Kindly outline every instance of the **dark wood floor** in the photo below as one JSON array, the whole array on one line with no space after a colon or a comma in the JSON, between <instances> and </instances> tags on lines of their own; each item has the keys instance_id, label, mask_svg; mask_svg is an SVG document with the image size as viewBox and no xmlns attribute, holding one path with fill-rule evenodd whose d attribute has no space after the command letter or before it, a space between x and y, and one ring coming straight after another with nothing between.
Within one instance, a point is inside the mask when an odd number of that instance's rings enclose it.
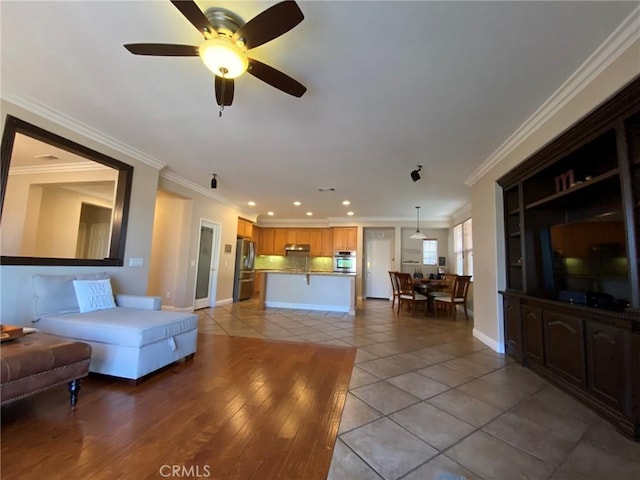
<instances>
[{"instance_id":1,"label":"dark wood floor","mask_svg":"<svg viewBox=\"0 0 640 480\"><path fill-rule=\"evenodd\" d=\"M326 479L357 349L305 343L296 343L201 334L196 359L168 367L137 386L103 377L89 377L85 382L75 411L69 410L66 387L60 387L2 408L1 473L2 480L43 478L80 479L151 479L167 477L172 468L178 468L182 478L243 479Z\"/></svg>"}]
</instances>

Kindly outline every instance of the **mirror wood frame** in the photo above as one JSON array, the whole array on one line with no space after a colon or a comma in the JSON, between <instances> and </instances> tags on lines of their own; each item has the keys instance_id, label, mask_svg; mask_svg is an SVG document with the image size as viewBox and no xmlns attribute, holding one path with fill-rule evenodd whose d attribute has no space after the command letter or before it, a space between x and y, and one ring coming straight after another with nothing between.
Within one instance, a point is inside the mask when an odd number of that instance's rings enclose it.
<instances>
[{"instance_id":1,"label":"mirror wood frame","mask_svg":"<svg viewBox=\"0 0 640 480\"><path fill-rule=\"evenodd\" d=\"M123 266L129 208L132 185L133 167L129 165L17 118L7 114L0 149L0 222L1 222L7 184L15 137L19 133L83 157L89 160L114 169L118 172L117 185L113 208L113 217L109 253L109 257L102 259L90 259L12 256L0 256L1 265L80 266Z\"/></svg>"}]
</instances>

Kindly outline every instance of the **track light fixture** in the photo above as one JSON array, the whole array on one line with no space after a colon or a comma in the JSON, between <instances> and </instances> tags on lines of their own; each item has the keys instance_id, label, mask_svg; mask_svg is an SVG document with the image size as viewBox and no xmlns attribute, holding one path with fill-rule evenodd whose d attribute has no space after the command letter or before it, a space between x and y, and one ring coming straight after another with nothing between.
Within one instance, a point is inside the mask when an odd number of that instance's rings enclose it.
<instances>
[{"instance_id":1,"label":"track light fixture","mask_svg":"<svg viewBox=\"0 0 640 480\"><path fill-rule=\"evenodd\" d=\"M415 182L419 180L420 180L421 176L420 177L420 172L422 168L422 165L417 165L418 168L417 169L412 171L410 175L411 175L411 179Z\"/></svg>"},{"instance_id":2,"label":"track light fixture","mask_svg":"<svg viewBox=\"0 0 640 480\"><path fill-rule=\"evenodd\" d=\"M211 180L211 187L212 189L216 189L217 187L217 174L213 174L212 173L213 177Z\"/></svg>"}]
</instances>

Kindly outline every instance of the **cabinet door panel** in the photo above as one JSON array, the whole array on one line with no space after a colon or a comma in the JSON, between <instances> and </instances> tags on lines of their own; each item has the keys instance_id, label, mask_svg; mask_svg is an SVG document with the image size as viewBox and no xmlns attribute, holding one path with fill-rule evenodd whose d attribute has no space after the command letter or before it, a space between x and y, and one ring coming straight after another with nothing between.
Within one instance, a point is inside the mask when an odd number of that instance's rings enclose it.
<instances>
[{"instance_id":1,"label":"cabinet door panel","mask_svg":"<svg viewBox=\"0 0 640 480\"><path fill-rule=\"evenodd\" d=\"M322 231L322 251L321 256L333 256L333 252L334 248L333 243L333 229L329 228L323 228Z\"/></svg>"},{"instance_id":2,"label":"cabinet door panel","mask_svg":"<svg viewBox=\"0 0 640 480\"><path fill-rule=\"evenodd\" d=\"M323 251L322 248L322 231L319 229L310 229L310 238L309 242L310 246L310 250L309 255L312 256L321 256Z\"/></svg>"},{"instance_id":3,"label":"cabinet door panel","mask_svg":"<svg viewBox=\"0 0 640 480\"><path fill-rule=\"evenodd\" d=\"M301 244L310 244L311 242L311 229L307 228L302 228L304 229L298 229L297 232L296 239L296 243Z\"/></svg>"},{"instance_id":4,"label":"cabinet door panel","mask_svg":"<svg viewBox=\"0 0 640 480\"><path fill-rule=\"evenodd\" d=\"M527 359L541 364L544 363L542 312L540 308L527 305L522 305L523 329L524 352Z\"/></svg>"},{"instance_id":5,"label":"cabinet door panel","mask_svg":"<svg viewBox=\"0 0 640 480\"><path fill-rule=\"evenodd\" d=\"M274 255L274 250L275 230L272 228L261 228L260 231L258 245L257 249L259 255Z\"/></svg>"},{"instance_id":6,"label":"cabinet door panel","mask_svg":"<svg viewBox=\"0 0 640 480\"><path fill-rule=\"evenodd\" d=\"M588 381L588 387L591 393L602 401L614 407L618 410L622 410L624 399L624 382L626 366L624 360L623 330L596 322L588 322L586 329L587 333L586 339Z\"/></svg>"},{"instance_id":7,"label":"cabinet door panel","mask_svg":"<svg viewBox=\"0 0 640 480\"><path fill-rule=\"evenodd\" d=\"M544 338L544 352L547 366L553 373L574 384L582 387L586 387L585 374L585 359L583 335L583 320L577 317L546 311L543 314Z\"/></svg>"},{"instance_id":8,"label":"cabinet door panel","mask_svg":"<svg viewBox=\"0 0 640 480\"><path fill-rule=\"evenodd\" d=\"M503 302L504 308L505 345L507 353L514 356L521 361L523 349L520 303L519 300L517 300L505 297Z\"/></svg>"},{"instance_id":9,"label":"cabinet door panel","mask_svg":"<svg viewBox=\"0 0 640 480\"><path fill-rule=\"evenodd\" d=\"M274 235L274 248L273 255L285 255L284 248L287 243L292 243L294 242L289 242L287 237L288 233L286 228L276 228Z\"/></svg>"}]
</instances>

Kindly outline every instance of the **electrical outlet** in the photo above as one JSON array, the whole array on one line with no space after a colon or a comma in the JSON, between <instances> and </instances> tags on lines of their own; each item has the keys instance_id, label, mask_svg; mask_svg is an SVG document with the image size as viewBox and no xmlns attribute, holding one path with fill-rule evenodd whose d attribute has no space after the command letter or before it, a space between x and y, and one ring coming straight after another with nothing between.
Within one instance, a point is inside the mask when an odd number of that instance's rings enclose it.
<instances>
[{"instance_id":1,"label":"electrical outlet","mask_svg":"<svg viewBox=\"0 0 640 480\"><path fill-rule=\"evenodd\" d=\"M170 291L166 291L165 294L165 298L169 299L170 297L171 299L172 292Z\"/></svg>"},{"instance_id":2,"label":"electrical outlet","mask_svg":"<svg viewBox=\"0 0 640 480\"><path fill-rule=\"evenodd\" d=\"M132 267L142 267L143 265L143 258L137 257L130 257L129 262L129 266Z\"/></svg>"}]
</instances>

